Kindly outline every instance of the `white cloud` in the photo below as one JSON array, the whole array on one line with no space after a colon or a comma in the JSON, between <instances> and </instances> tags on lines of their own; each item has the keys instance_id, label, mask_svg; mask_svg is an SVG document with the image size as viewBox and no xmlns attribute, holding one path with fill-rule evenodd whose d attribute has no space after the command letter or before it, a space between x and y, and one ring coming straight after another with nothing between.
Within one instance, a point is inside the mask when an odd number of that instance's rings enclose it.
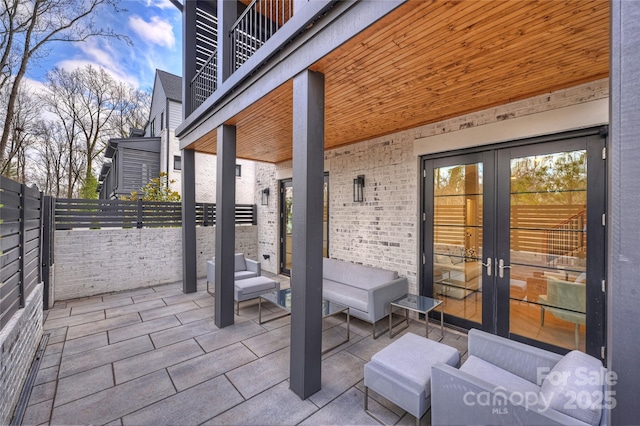
<instances>
[{"instance_id":1,"label":"white cloud","mask_svg":"<svg viewBox=\"0 0 640 426\"><path fill-rule=\"evenodd\" d=\"M123 67L123 53L122 49L115 49L112 45L96 39L93 39L88 41L76 44L82 53L74 57L63 60L55 65L70 72L79 67L90 65L96 68L101 68L105 70L115 79L137 87L139 83L136 77L128 70Z\"/></svg>"},{"instance_id":2,"label":"white cloud","mask_svg":"<svg viewBox=\"0 0 640 426\"><path fill-rule=\"evenodd\" d=\"M46 87L42 82L26 77L25 76L22 80L21 84L31 93L41 93L45 91Z\"/></svg>"},{"instance_id":3,"label":"white cloud","mask_svg":"<svg viewBox=\"0 0 640 426\"><path fill-rule=\"evenodd\" d=\"M135 15L129 18L129 27L141 38L148 43L171 48L175 46L175 37L173 33L173 28L171 23L157 16L151 17L149 23L139 16Z\"/></svg>"},{"instance_id":4,"label":"white cloud","mask_svg":"<svg viewBox=\"0 0 640 426\"><path fill-rule=\"evenodd\" d=\"M169 0L147 0L147 7L156 7L160 9L168 9L172 8L177 10L176 6L172 4Z\"/></svg>"}]
</instances>

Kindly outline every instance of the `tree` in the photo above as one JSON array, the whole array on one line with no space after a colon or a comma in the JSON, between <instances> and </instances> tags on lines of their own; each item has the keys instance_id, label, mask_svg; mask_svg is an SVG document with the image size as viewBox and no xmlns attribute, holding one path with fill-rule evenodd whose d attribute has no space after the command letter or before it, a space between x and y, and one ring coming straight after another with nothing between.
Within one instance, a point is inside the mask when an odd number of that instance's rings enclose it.
<instances>
[{"instance_id":1,"label":"tree","mask_svg":"<svg viewBox=\"0 0 640 426\"><path fill-rule=\"evenodd\" d=\"M45 85L48 91L42 96L45 103L65 129L69 153L81 152L84 157L84 173L82 177L83 186L90 185L95 177L94 163L105 148L109 138L128 136L129 126L139 126L142 115L148 114L150 98L145 93L123 82L117 81L105 70L88 65L71 71L56 68L48 73ZM69 197L73 188L70 181L68 187ZM73 174L71 170L67 176L70 180Z\"/></svg>"},{"instance_id":2,"label":"tree","mask_svg":"<svg viewBox=\"0 0 640 426\"><path fill-rule=\"evenodd\" d=\"M133 191L130 196L122 196L121 199L125 201L136 201L140 199L143 201L156 201L179 202L181 198L179 193L170 189L169 184L174 182L173 180L169 181L167 173L161 172L158 178L151 179L140 191L140 193Z\"/></svg>"},{"instance_id":3,"label":"tree","mask_svg":"<svg viewBox=\"0 0 640 426\"><path fill-rule=\"evenodd\" d=\"M46 56L48 52L47 47L53 42L68 42L85 41L93 36L112 37L130 41L124 36L97 26L94 20L97 12L103 7L108 7L117 13L122 11L118 6L119 0L3 0L0 15L1 26L0 33L0 90L4 89L8 90L8 102L2 113L3 129L0 138L0 165L4 162L19 90L23 79L31 62Z\"/></svg>"},{"instance_id":4,"label":"tree","mask_svg":"<svg viewBox=\"0 0 640 426\"><path fill-rule=\"evenodd\" d=\"M21 88L18 92L12 122L9 131L8 144L6 148L5 159L0 164L0 174L25 182L26 180L27 169L26 165L27 151L34 142L35 127L41 113L41 104L38 98L31 93L31 91L25 88ZM8 90L0 91L0 108L4 108L8 102Z\"/></svg>"}]
</instances>

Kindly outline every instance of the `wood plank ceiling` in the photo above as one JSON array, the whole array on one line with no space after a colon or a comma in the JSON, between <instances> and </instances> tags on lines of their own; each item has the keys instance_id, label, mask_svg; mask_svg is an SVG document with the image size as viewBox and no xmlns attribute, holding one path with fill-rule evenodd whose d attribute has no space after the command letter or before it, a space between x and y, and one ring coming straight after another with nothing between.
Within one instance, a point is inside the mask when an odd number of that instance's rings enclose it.
<instances>
[{"instance_id":1,"label":"wood plank ceiling","mask_svg":"<svg viewBox=\"0 0 640 426\"><path fill-rule=\"evenodd\" d=\"M606 77L609 72L609 0L568 0L512 1L506 0L418 1L408 2L313 65L312 69L325 75L325 149L357 142ZM239 114L227 123L237 126L237 157L276 163L292 159L292 83L288 82ZM215 153L215 131L191 146L199 151Z\"/></svg>"}]
</instances>

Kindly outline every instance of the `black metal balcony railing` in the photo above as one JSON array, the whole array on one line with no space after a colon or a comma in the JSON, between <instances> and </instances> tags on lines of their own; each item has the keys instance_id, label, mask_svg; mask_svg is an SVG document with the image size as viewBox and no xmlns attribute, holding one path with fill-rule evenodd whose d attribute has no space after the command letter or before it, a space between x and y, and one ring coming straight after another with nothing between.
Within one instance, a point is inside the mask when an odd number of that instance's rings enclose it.
<instances>
[{"instance_id":1,"label":"black metal balcony railing","mask_svg":"<svg viewBox=\"0 0 640 426\"><path fill-rule=\"evenodd\" d=\"M232 26L228 34L231 39L232 63L232 71L235 72L243 64L293 16L293 0L253 0ZM197 57L198 71L190 83L191 105L191 112L196 109L217 90L217 50L216 46L217 28L217 18L211 14L199 8L197 12L197 32L198 46Z\"/></svg>"},{"instance_id":2,"label":"black metal balcony railing","mask_svg":"<svg viewBox=\"0 0 640 426\"><path fill-rule=\"evenodd\" d=\"M191 111L193 111L205 101L217 88L217 52L215 49L212 54L199 70L191 81L190 83L191 97Z\"/></svg>"},{"instance_id":3,"label":"black metal balcony railing","mask_svg":"<svg viewBox=\"0 0 640 426\"><path fill-rule=\"evenodd\" d=\"M270 38L290 19L293 13L293 0L253 0L252 2L233 25L230 31L230 35L232 40L232 51L233 57L232 62L234 72L245 62Z\"/></svg>"}]
</instances>

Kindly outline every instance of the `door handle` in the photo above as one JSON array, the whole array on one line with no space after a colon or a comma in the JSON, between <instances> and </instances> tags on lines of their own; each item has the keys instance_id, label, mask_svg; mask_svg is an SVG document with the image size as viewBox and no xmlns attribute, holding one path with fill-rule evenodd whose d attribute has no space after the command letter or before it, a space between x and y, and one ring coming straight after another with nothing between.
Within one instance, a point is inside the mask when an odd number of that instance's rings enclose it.
<instances>
[{"instance_id":1,"label":"door handle","mask_svg":"<svg viewBox=\"0 0 640 426\"><path fill-rule=\"evenodd\" d=\"M506 266L504 265L504 261L503 259L499 259L498 266L499 273L499 277L502 278L504 277L504 269L509 269L512 267L510 266Z\"/></svg>"},{"instance_id":2,"label":"door handle","mask_svg":"<svg viewBox=\"0 0 640 426\"><path fill-rule=\"evenodd\" d=\"M491 276L492 274L492 260L489 256L489 258L487 258L487 263L480 263L487 268L487 276Z\"/></svg>"}]
</instances>

